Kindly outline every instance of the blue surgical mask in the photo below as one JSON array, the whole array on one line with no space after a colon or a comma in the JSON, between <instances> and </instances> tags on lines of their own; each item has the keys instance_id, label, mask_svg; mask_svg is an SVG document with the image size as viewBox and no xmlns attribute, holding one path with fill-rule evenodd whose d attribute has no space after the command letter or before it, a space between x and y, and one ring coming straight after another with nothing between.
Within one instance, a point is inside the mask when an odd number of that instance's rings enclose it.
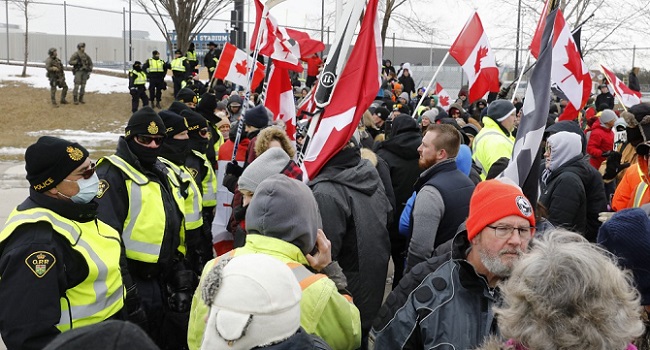
<instances>
[{"instance_id":1,"label":"blue surgical mask","mask_svg":"<svg viewBox=\"0 0 650 350\"><path fill-rule=\"evenodd\" d=\"M97 174L93 172L93 175L87 179L82 178L76 181L79 187L79 192L70 198L74 203L85 204L90 202L97 195L99 186L99 180Z\"/></svg>"}]
</instances>

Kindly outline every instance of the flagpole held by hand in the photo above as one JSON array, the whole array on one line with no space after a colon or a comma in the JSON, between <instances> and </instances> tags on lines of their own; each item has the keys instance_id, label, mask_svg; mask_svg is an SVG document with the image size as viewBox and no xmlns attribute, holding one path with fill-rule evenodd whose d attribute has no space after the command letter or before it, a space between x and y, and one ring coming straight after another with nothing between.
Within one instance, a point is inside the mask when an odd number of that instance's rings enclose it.
<instances>
[{"instance_id":1,"label":"flagpole held by hand","mask_svg":"<svg viewBox=\"0 0 650 350\"><path fill-rule=\"evenodd\" d=\"M434 82L442 67L446 61L450 54L448 50L435 72L433 76L425 89L423 96L419 100L413 112L412 117L413 118L415 119L418 109L421 105L425 97L428 96L428 93L432 86Z\"/></svg>"}]
</instances>

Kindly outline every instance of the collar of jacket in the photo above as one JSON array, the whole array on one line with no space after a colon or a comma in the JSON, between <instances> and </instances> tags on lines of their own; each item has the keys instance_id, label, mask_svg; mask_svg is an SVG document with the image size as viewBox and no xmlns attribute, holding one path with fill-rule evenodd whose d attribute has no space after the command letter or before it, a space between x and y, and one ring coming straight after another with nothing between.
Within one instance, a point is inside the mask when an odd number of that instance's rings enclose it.
<instances>
[{"instance_id":1,"label":"collar of jacket","mask_svg":"<svg viewBox=\"0 0 650 350\"><path fill-rule=\"evenodd\" d=\"M50 197L42 193L37 192L30 188L30 193L28 199L23 202L18 208L21 210L32 209L30 208L41 207L50 210L70 220L80 222L88 222L96 219L98 205L94 200L86 204L80 204L65 200Z\"/></svg>"},{"instance_id":2,"label":"collar of jacket","mask_svg":"<svg viewBox=\"0 0 650 350\"><path fill-rule=\"evenodd\" d=\"M425 183L435 175L441 172L446 172L455 170L457 167L455 162L455 158L448 158L437 163L422 173L416 182L414 186L414 190L418 193Z\"/></svg>"},{"instance_id":3,"label":"collar of jacket","mask_svg":"<svg viewBox=\"0 0 650 350\"><path fill-rule=\"evenodd\" d=\"M241 249L254 251L256 253L261 253L293 261L309 267L309 263L300 248L290 243L277 238L265 236L260 234L249 232L246 237L246 241L245 246Z\"/></svg>"},{"instance_id":4,"label":"collar of jacket","mask_svg":"<svg viewBox=\"0 0 650 350\"><path fill-rule=\"evenodd\" d=\"M513 138L511 132L510 132L503 127L502 124L489 117L485 116L487 117L483 117L482 121L484 125L484 128L496 130L496 129L500 130L503 134L505 136L512 139Z\"/></svg>"}]
</instances>

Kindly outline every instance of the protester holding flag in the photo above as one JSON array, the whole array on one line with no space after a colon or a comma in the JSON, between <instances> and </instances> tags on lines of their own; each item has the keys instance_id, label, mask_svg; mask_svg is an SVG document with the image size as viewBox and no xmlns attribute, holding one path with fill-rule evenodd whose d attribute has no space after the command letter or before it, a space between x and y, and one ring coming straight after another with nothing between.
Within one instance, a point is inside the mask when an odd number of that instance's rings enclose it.
<instances>
[{"instance_id":1,"label":"protester holding flag","mask_svg":"<svg viewBox=\"0 0 650 350\"><path fill-rule=\"evenodd\" d=\"M487 116L482 119L484 126L473 140L473 159L477 165L481 168L481 178L485 179L493 163L502 157L511 158L515 139L511 134L515 125L515 114L516 110L513 104L506 100L497 100L488 105Z\"/></svg>"},{"instance_id":2,"label":"protester holding flag","mask_svg":"<svg viewBox=\"0 0 650 350\"><path fill-rule=\"evenodd\" d=\"M587 152L590 157L589 162L594 168L599 169L608 156L614 149L614 134L612 129L617 119L615 112L609 109L606 109L601 112L600 118L593 123L591 129L592 129L587 146Z\"/></svg>"}]
</instances>

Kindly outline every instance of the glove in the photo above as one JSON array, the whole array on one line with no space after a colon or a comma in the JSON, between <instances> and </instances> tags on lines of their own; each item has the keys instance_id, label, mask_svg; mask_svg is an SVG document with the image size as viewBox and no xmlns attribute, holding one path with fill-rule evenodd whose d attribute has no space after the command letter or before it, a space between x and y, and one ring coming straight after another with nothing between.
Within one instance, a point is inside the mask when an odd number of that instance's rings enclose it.
<instances>
[{"instance_id":1,"label":"glove","mask_svg":"<svg viewBox=\"0 0 650 350\"><path fill-rule=\"evenodd\" d=\"M169 296L167 301L170 309L174 312L189 312L191 304L193 292L197 284L197 277L193 271L189 270L181 270L174 273L170 281L168 281L167 286Z\"/></svg>"},{"instance_id":2,"label":"glove","mask_svg":"<svg viewBox=\"0 0 650 350\"><path fill-rule=\"evenodd\" d=\"M228 174L232 175L236 177L240 177L243 172L243 168L235 161L236 162L231 162L227 164L225 173Z\"/></svg>"},{"instance_id":3,"label":"glove","mask_svg":"<svg viewBox=\"0 0 650 350\"><path fill-rule=\"evenodd\" d=\"M138 293L137 287L134 285L127 289L125 304L127 311L128 315L127 316L128 320L138 325L145 330L148 330L148 321L147 316L142 307Z\"/></svg>"},{"instance_id":4,"label":"glove","mask_svg":"<svg viewBox=\"0 0 650 350\"><path fill-rule=\"evenodd\" d=\"M608 157L615 151L607 151L605 152L604 152L600 155L603 157ZM616 153L618 153L617 151Z\"/></svg>"},{"instance_id":5,"label":"glove","mask_svg":"<svg viewBox=\"0 0 650 350\"><path fill-rule=\"evenodd\" d=\"M603 180L613 180L617 176L619 172L625 169L631 165L628 163L621 164L621 153L614 151L609 151L608 154L606 163L605 172L603 175Z\"/></svg>"},{"instance_id":6,"label":"glove","mask_svg":"<svg viewBox=\"0 0 650 350\"><path fill-rule=\"evenodd\" d=\"M616 212L600 212L599 215L598 220L602 223L604 223L610 219L615 213Z\"/></svg>"},{"instance_id":7,"label":"glove","mask_svg":"<svg viewBox=\"0 0 650 350\"><path fill-rule=\"evenodd\" d=\"M138 95L138 91L136 87L131 87L129 92L132 96L136 96Z\"/></svg>"}]
</instances>

